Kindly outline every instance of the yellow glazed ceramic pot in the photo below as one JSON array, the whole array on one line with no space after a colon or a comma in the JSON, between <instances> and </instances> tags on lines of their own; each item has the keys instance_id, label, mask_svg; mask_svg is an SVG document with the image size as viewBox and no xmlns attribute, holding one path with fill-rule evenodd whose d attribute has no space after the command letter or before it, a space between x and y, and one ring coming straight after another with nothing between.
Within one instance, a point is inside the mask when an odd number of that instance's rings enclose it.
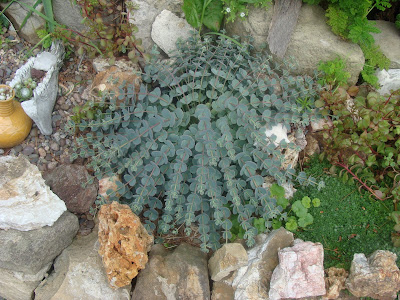
<instances>
[{"instance_id":1,"label":"yellow glazed ceramic pot","mask_svg":"<svg viewBox=\"0 0 400 300\"><path fill-rule=\"evenodd\" d=\"M6 100L0 100L0 148L10 148L15 146L21 143L28 135L31 129L32 125L32 121L27 114L26 114L18 101L14 100L15 92L16 91L12 90L12 96ZM6 88L11 89L8 85L0 85L0 88Z\"/></svg>"}]
</instances>

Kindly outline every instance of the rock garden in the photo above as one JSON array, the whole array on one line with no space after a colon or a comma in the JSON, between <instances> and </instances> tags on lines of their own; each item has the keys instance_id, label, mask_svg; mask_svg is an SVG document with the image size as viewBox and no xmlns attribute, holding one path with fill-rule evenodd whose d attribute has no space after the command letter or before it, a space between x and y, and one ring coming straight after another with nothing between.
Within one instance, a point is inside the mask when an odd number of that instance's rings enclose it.
<instances>
[{"instance_id":1,"label":"rock garden","mask_svg":"<svg viewBox=\"0 0 400 300\"><path fill-rule=\"evenodd\" d=\"M397 299L400 291L400 107L400 2L387 0L118 0L114 1L90 0L65 1L57 0L0 1L0 299L11 300L183 299L244 300L279 299Z\"/></svg>"}]
</instances>

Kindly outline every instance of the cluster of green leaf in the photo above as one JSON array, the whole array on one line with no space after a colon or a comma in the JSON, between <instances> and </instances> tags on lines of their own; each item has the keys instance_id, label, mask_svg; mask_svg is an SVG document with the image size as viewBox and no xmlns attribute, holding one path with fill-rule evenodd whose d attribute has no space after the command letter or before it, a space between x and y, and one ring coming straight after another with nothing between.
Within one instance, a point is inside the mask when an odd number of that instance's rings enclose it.
<instances>
[{"instance_id":1,"label":"cluster of green leaf","mask_svg":"<svg viewBox=\"0 0 400 300\"><path fill-rule=\"evenodd\" d=\"M332 89L347 84L347 81L350 77L350 73L346 71L346 64L344 60L340 58L337 58L334 60L323 62L321 61L318 66L318 71L322 72L321 77L317 82L322 86L328 86Z\"/></svg>"},{"instance_id":2,"label":"cluster of green leaf","mask_svg":"<svg viewBox=\"0 0 400 300\"><path fill-rule=\"evenodd\" d=\"M323 107L323 114L332 114L333 126L326 129L323 135L327 143L327 147L323 153L333 164L342 168L343 178L347 180L356 181L378 199L382 200L389 199L397 203L400 198L400 113L399 99L400 90L389 95L381 96L375 92L371 92L366 96L359 95L352 100L354 104L349 106L348 94L340 88L335 91L327 91L322 93L321 99L316 102L316 106Z\"/></svg>"},{"instance_id":3,"label":"cluster of green leaf","mask_svg":"<svg viewBox=\"0 0 400 300\"><path fill-rule=\"evenodd\" d=\"M263 7L268 7L272 0L185 0L182 8L185 14L185 17L189 24L200 31L203 25L215 32L219 32L225 14L227 16L226 21L229 22L233 22L238 17L244 19L248 13L247 5L250 4Z\"/></svg>"},{"instance_id":4,"label":"cluster of green leaf","mask_svg":"<svg viewBox=\"0 0 400 300\"><path fill-rule=\"evenodd\" d=\"M397 28L400 28L400 15L399 13L396 17L396 19L395 24Z\"/></svg>"},{"instance_id":5,"label":"cluster of green leaf","mask_svg":"<svg viewBox=\"0 0 400 300\"><path fill-rule=\"evenodd\" d=\"M231 214L237 215L237 220L245 231L244 236L249 246L253 244L257 230L254 224L254 218L264 218L266 228L271 228L271 221L283 211L268 189L263 187L265 176L273 176L279 185L294 179L307 186L315 181L301 173L296 174L292 168L282 169L283 149L298 147L294 144L283 141L275 145L276 135L266 138L265 129L279 123L288 128L292 126L307 126L312 118L316 118L311 111L303 111L296 99L308 97L312 104L318 95L318 86L312 78L307 76L291 76L287 66L278 64L259 54L250 54L253 47L245 42L242 47L221 36L215 42L209 38L201 40L198 35L178 45L178 51L170 64L163 61L153 61L145 66L139 93L135 93L135 87L128 83L126 95L122 91L118 97L118 107L115 99L100 120L96 113L94 120L84 120L77 126L83 131L92 131L77 138L77 146L72 158L90 157L89 166L99 178L117 173L122 175L123 182L118 185L118 191L110 193L111 200L119 200L128 204L136 214L143 213L146 228L151 232L157 228L160 233L177 233L179 227L183 226L187 235L191 233L195 224L200 236L203 250L219 248L220 239L229 240L232 236L231 230L232 226ZM72 122L69 127L76 128Z\"/></svg>"},{"instance_id":6,"label":"cluster of green leaf","mask_svg":"<svg viewBox=\"0 0 400 300\"><path fill-rule=\"evenodd\" d=\"M299 227L304 228L313 223L313 217L309 210L312 207L320 207L320 199L316 198L312 200L309 196L305 196L300 200L296 200L291 205L285 197L285 193L284 188L276 184L273 184L270 189L271 195L276 198L278 205L282 206L285 212L285 218L280 217L272 221L272 228L275 229L282 227L283 223L282 221L285 220L285 228L290 231L296 231Z\"/></svg>"},{"instance_id":7,"label":"cluster of green leaf","mask_svg":"<svg viewBox=\"0 0 400 300\"><path fill-rule=\"evenodd\" d=\"M326 15L328 19L328 24L331 26L334 33L359 45L363 51L366 60L363 71L361 73L365 81L375 86L378 80L374 74L376 68L385 69L389 68L390 62L383 54L379 47L375 43L374 39L371 33L378 33L381 31L374 26L374 22L367 19L368 15L374 7L382 11L391 7L390 0L306 0L303 1L310 4L319 4L321 1L329 5L326 11Z\"/></svg>"},{"instance_id":8,"label":"cluster of green leaf","mask_svg":"<svg viewBox=\"0 0 400 300\"><path fill-rule=\"evenodd\" d=\"M224 16L223 11L223 5L221 0L184 0L182 8L185 14L185 17L189 24L200 31L203 25L212 30L217 32L220 30L222 22Z\"/></svg>"},{"instance_id":9,"label":"cluster of green leaf","mask_svg":"<svg viewBox=\"0 0 400 300\"><path fill-rule=\"evenodd\" d=\"M328 175L328 171L331 165L326 161L321 161L315 156L305 170L306 173L324 181L326 185L324 189L319 190L313 186L305 188L300 186L292 199L299 202L303 197L311 194L321 200L321 204L313 215L314 222L305 229L295 231L295 237L308 241L319 242L324 246L324 267L328 268L334 266L349 269L354 253L363 253L368 256L376 250L388 250L400 255L400 250L391 244L391 234L394 223L388 216L392 209L389 203L371 199L367 193L360 193L356 185L352 183L345 183L339 178Z\"/></svg>"},{"instance_id":10,"label":"cluster of green leaf","mask_svg":"<svg viewBox=\"0 0 400 300\"><path fill-rule=\"evenodd\" d=\"M103 111L105 110L107 106L102 103L103 104L92 102L93 101L88 101L82 106L78 105L73 108L73 113L75 113L71 116L71 120L75 123L77 124L79 123L83 120L92 120L95 118L95 114L102 116Z\"/></svg>"}]
</instances>

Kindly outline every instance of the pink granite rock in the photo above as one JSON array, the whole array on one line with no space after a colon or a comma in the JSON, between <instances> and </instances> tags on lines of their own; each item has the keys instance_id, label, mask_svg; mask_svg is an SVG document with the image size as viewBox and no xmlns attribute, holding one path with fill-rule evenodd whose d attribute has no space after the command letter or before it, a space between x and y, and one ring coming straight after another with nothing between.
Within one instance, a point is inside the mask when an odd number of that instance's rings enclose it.
<instances>
[{"instance_id":1,"label":"pink granite rock","mask_svg":"<svg viewBox=\"0 0 400 300\"><path fill-rule=\"evenodd\" d=\"M294 246L282 249L278 252L279 264L274 271L271 280L269 295L270 299L293 298L300 298L324 295L326 292L325 287L323 261L323 249L322 245L318 243L306 242L299 240L295 240Z\"/></svg>"}]
</instances>

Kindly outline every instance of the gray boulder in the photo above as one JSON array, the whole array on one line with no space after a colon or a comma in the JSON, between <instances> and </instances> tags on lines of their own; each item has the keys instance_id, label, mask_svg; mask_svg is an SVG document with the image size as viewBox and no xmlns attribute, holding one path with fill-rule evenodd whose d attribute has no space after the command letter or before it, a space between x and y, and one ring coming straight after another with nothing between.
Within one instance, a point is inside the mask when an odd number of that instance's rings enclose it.
<instances>
[{"instance_id":1,"label":"gray boulder","mask_svg":"<svg viewBox=\"0 0 400 300\"><path fill-rule=\"evenodd\" d=\"M347 42L334 34L331 29L326 23L325 11L321 7L314 5L303 4L301 8L296 27L292 33L291 38L284 57L285 60L289 60L295 63L297 68L294 73L295 75L306 74L312 76L317 68L320 61L326 61L341 57L345 59L347 64L347 71L351 73L351 78L347 81L351 85L355 84L364 65L365 61L363 53L360 47L353 43ZM229 35L237 35L244 38L250 35L254 38L254 46L258 49L268 46L267 41L271 23L274 17L275 8L271 7L267 10L260 8L250 7L248 17L243 21L238 19L233 23L226 24L226 30Z\"/></svg>"},{"instance_id":2,"label":"gray boulder","mask_svg":"<svg viewBox=\"0 0 400 300\"><path fill-rule=\"evenodd\" d=\"M65 25L69 28L82 33L88 30L88 27L82 23L83 18L81 12L81 8L76 4L72 1L58 0L52 0L53 12L55 21L63 25Z\"/></svg>"},{"instance_id":3,"label":"gray boulder","mask_svg":"<svg viewBox=\"0 0 400 300\"><path fill-rule=\"evenodd\" d=\"M333 33L330 27L326 22L325 12L320 6L304 4L301 9L297 25L294 31L285 56L286 59L292 59L297 64L297 68L294 74L307 74L311 76L317 68L320 61L324 62L330 60L340 57L346 61L347 69L351 76L347 84L354 85L358 80L359 75L364 65L365 61L363 53L360 47L356 44L345 41Z\"/></svg>"},{"instance_id":4,"label":"gray boulder","mask_svg":"<svg viewBox=\"0 0 400 300\"><path fill-rule=\"evenodd\" d=\"M35 289L46 275L52 264L54 258L60 254L71 242L77 231L79 226L78 220L76 216L66 211L52 226L46 226L39 229L27 231L19 231L14 229L4 230L0 230L0 297L4 297L9 300L31 300Z\"/></svg>"},{"instance_id":5,"label":"gray boulder","mask_svg":"<svg viewBox=\"0 0 400 300\"><path fill-rule=\"evenodd\" d=\"M225 25L226 32L230 36L236 35L243 38L250 36L255 39L253 43L257 50L259 50L267 45L266 44L268 35L270 24L273 18L273 14L274 10L272 4L269 9L262 8L258 8L251 5L248 9L248 16L243 20L237 18L234 22L230 22Z\"/></svg>"},{"instance_id":6,"label":"gray boulder","mask_svg":"<svg viewBox=\"0 0 400 300\"><path fill-rule=\"evenodd\" d=\"M45 20L36 14L32 14L30 18L27 21L25 25L21 28L22 23L23 23L26 16L29 12L29 9L22 4L32 7L37 0L20 0L21 4L14 2L9 6L5 12L5 14L12 23L14 27L18 32L18 35L24 39L28 42L32 44L39 43L40 39L36 33L37 30L45 28ZM37 11L44 13L44 9L43 4L39 4L36 8ZM6 7L9 3L0 3L0 8L2 9Z\"/></svg>"},{"instance_id":7,"label":"gray boulder","mask_svg":"<svg viewBox=\"0 0 400 300\"><path fill-rule=\"evenodd\" d=\"M381 30L381 32L372 34L375 40L376 44L380 46L380 48L385 56L391 61L389 68L394 69L400 69L400 30L396 28L395 24L391 22L378 20L376 23L376 27Z\"/></svg>"},{"instance_id":8,"label":"gray boulder","mask_svg":"<svg viewBox=\"0 0 400 300\"><path fill-rule=\"evenodd\" d=\"M65 249L72 241L78 230L79 226L78 218L74 215L68 212L64 212L56 222L51 226L46 226L39 229L28 231L20 231L12 229L6 230L0 230L0 268L8 269L13 271L22 272L29 274L36 274L40 271Z\"/></svg>"},{"instance_id":9,"label":"gray boulder","mask_svg":"<svg viewBox=\"0 0 400 300\"><path fill-rule=\"evenodd\" d=\"M153 299L151 300L178 299L205 300L210 299L210 291L207 266L207 255L198 248L185 244L181 244L172 252L166 250L162 245L158 244L153 247L150 253L150 259L144 270L141 270L137 278L136 286L131 299L134 300L142 300Z\"/></svg>"},{"instance_id":10,"label":"gray boulder","mask_svg":"<svg viewBox=\"0 0 400 300\"><path fill-rule=\"evenodd\" d=\"M31 300L35 289L40 283L46 275L47 271L51 268L52 262L43 267L40 271L35 274L31 274L0 268L0 300L2 296L8 300Z\"/></svg>"},{"instance_id":11,"label":"gray boulder","mask_svg":"<svg viewBox=\"0 0 400 300\"><path fill-rule=\"evenodd\" d=\"M70 246L64 250L54 263L54 272L39 285L35 291L35 300L67 300L74 299L97 300L125 300L130 299L130 286L113 290L109 284L102 262L100 255L98 253L99 245L97 235L97 229L89 235L84 237L78 236Z\"/></svg>"},{"instance_id":12,"label":"gray boulder","mask_svg":"<svg viewBox=\"0 0 400 300\"><path fill-rule=\"evenodd\" d=\"M156 17L156 16L160 14L162 10L166 9L179 16L179 17L183 17L183 12L181 8L184 0L126 0L127 7L130 4L137 8L130 11L129 18L129 22L135 24L138 28L138 32L134 34L136 38L140 38L142 41L142 45L144 48L145 52L149 52L152 48L154 44L152 40L151 35L152 25Z\"/></svg>"}]
</instances>

